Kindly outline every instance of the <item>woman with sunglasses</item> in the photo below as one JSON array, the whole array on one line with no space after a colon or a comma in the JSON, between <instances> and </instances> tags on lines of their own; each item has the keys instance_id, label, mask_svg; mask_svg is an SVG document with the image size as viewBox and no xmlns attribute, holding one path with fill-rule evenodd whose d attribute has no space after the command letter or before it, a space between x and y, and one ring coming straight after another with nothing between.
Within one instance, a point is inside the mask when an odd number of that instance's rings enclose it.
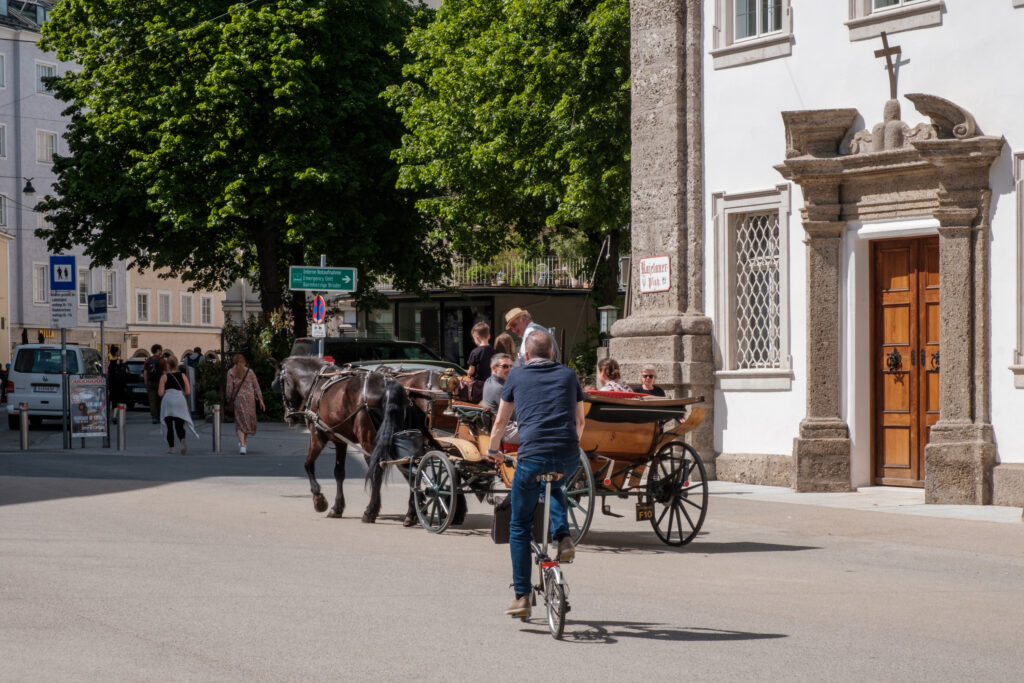
<instances>
[{"instance_id":1,"label":"woman with sunglasses","mask_svg":"<svg viewBox=\"0 0 1024 683\"><path fill-rule=\"evenodd\" d=\"M642 393L658 397L665 397L665 393L663 389L654 385L656 377L655 369L651 366L645 366L641 372L641 385L634 390L638 393Z\"/></svg>"}]
</instances>

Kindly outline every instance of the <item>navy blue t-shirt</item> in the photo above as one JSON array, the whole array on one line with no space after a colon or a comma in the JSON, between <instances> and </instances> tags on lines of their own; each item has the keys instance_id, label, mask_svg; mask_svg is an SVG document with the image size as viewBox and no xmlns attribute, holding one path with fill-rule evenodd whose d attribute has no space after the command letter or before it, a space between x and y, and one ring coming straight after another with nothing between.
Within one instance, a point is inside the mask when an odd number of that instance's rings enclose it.
<instances>
[{"instance_id":1,"label":"navy blue t-shirt","mask_svg":"<svg viewBox=\"0 0 1024 683\"><path fill-rule=\"evenodd\" d=\"M518 458L525 458L564 454L569 455L574 459L578 456L579 443L576 431L576 406L584 398L576 373L565 366L551 362L513 368L503 388L501 399L515 404L515 410L518 420L520 443Z\"/></svg>"}]
</instances>

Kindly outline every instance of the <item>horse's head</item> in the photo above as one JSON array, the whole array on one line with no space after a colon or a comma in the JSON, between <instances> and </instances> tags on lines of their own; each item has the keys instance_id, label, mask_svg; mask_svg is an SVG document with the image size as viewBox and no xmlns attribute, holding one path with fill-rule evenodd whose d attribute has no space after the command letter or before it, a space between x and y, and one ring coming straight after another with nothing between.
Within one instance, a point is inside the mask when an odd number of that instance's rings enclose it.
<instances>
[{"instance_id":1,"label":"horse's head","mask_svg":"<svg viewBox=\"0 0 1024 683\"><path fill-rule=\"evenodd\" d=\"M274 391L281 393L285 409L285 422L292 426L304 424L304 420L300 416L292 414L302 410L319 371L329 364L321 358L306 356L295 356L284 359L280 365L280 370L271 386Z\"/></svg>"}]
</instances>

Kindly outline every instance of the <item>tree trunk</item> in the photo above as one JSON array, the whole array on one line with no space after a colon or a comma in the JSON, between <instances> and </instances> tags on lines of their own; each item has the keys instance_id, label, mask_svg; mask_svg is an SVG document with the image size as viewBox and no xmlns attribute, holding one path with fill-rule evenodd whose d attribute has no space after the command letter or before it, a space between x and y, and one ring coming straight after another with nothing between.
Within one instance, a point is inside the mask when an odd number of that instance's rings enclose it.
<instances>
[{"instance_id":1,"label":"tree trunk","mask_svg":"<svg viewBox=\"0 0 1024 683\"><path fill-rule=\"evenodd\" d=\"M308 336L309 332L307 315L308 309L305 292L303 291L291 291L290 302L293 320L293 332L296 337L303 337Z\"/></svg>"},{"instance_id":2,"label":"tree trunk","mask_svg":"<svg viewBox=\"0 0 1024 683\"><path fill-rule=\"evenodd\" d=\"M282 308L283 302L282 276L279 267L277 235L270 227L253 220L251 233L254 238L258 264L258 278L262 311L267 314Z\"/></svg>"}]
</instances>

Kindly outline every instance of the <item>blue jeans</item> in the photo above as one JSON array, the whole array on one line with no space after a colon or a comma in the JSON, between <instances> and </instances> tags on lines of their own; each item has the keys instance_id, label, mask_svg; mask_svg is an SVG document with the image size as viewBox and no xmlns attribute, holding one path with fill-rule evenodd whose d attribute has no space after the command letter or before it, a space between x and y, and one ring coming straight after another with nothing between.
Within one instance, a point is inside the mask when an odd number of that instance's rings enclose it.
<instances>
[{"instance_id":1,"label":"blue jeans","mask_svg":"<svg viewBox=\"0 0 1024 683\"><path fill-rule=\"evenodd\" d=\"M511 492L510 550L513 568L514 589L517 596L526 595L531 592L531 544L534 513L545 484L537 479L538 475L551 472L562 472L566 478L552 485L550 534L555 539L569 534L566 497L564 491L565 480L576 471L579 464L578 454L550 454L546 459L528 459L517 462Z\"/></svg>"}]
</instances>

